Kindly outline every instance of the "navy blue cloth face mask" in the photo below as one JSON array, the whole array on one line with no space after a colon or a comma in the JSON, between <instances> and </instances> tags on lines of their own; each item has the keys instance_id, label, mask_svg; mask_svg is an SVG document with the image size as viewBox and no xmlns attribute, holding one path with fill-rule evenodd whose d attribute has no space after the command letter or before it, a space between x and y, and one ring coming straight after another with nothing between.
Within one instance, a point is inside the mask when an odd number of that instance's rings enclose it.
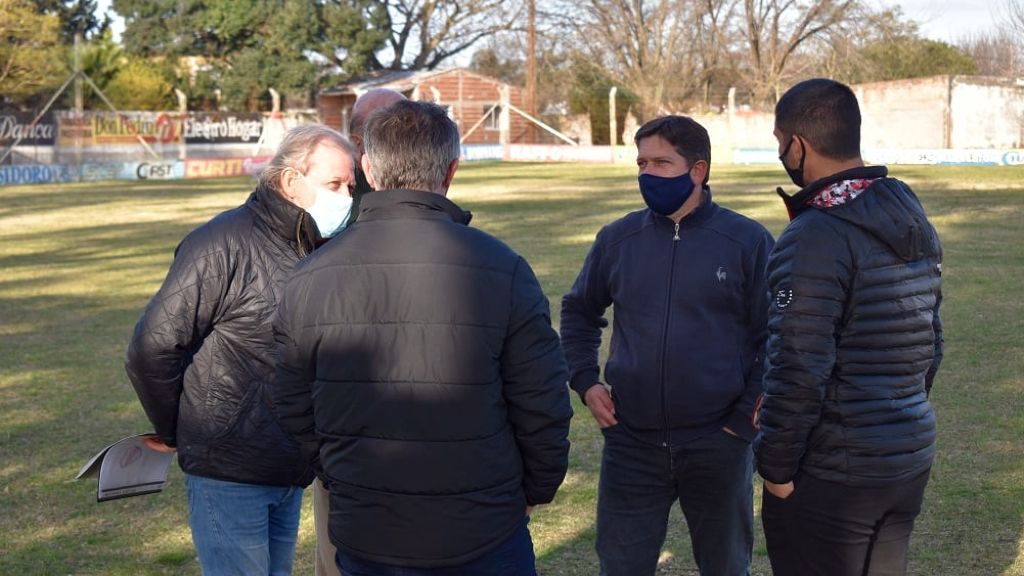
<instances>
[{"instance_id":1,"label":"navy blue cloth face mask","mask_svg":"<svg viewBox=\"0 0 1024 576\"><path fill-rule=\"evenodd\" d=\"M649 174L639 174L638 179L641 193L645 202L651 210L661 215L668 216L679 210L693 192L695 185L688 172L675 177L661 177Z\"/></svg>"}]
</instances>

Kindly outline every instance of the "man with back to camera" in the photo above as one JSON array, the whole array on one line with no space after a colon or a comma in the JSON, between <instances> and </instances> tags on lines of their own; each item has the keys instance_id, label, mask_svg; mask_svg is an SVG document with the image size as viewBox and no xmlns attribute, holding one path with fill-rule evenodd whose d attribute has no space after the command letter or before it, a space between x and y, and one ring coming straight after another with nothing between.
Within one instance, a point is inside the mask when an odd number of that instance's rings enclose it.
<instances>
[{"instance_id":1,"label":"man with back to camera","mask_svg":"<svg viewBox=\"0 0 1024 576\"><path fill-rule=\"evenodd\" d=\"M678 500L689 525L695 561L702 575L742 575L748 572L753 544L752 457L749 443L756 432L752 416L761 387L767 294L764 282L765 262L774 241L762 225L713 203L707 183L710 170L710 141L705 129L689 117L667 116L647 122L636 134L639 190L648 208L627 215L601 229L570 292L563 299L560 335L570 368L570 385L577 391L601 428L604 440L597 508L597 549L603 576L653 576L665 538L670 508ZM614 323L605 379L611 391L599 382L598 352L607 307L613 307Z\"/></svg>"},{"instance_id":2,"label":"man with back to camera","mask_svg":"<svg viewBox=\"0 0 1024 576\"><path fill-rule=\"evenodd\" d=\"M361 201L364 195L372 191L360 164L364 153L363 134L368 116L375 111L386 107L398 101L407 99L397 91L381 88L376 88L367 91L358 97L353 106L349 127L349 137L356 148L355 185L352 191L351 215L348 220L348 225L356 222ZM313 481L313 506L316 541L315 576L340 576L335 560L336 550L329 537L329 493L322 479L318 477Z\"/></svg>"},{"instance_id":3,"label":"man with back to camera","mask_svg":"<svg viewBox=\"0 0 1024 576\"><path fill-rule=\"evenodd\" d=\"M281 429L268 406L265 385L274 377L272 319L287 274L298 261L344 225L351 199L354 149L340 133L318 124L290 129L245 204L221 214L188 234L178 247L166 279L137 324L125 359L128 376L157 434L145 440L152 449L165 452L178 451L189 499L189 521L202 572L208 575L283 575L290 574L298 529L302 490L314 477L311 463L295 440Z\"/></svg>"},{"instance_id":4,"label":"man with back to camera","mask_svg":"<svg viewBox=\"0 0 1024 576\"><path fill-rule=\"evenodd\" d=\"M905 574L909 538L921 506L934 454L935 420L928 396L943 353L942 330L938 312L941 299L941 246L916 195L901 181L888 177L885 166L865 167L860 154L860 112L855 94L843 83L815 78L795 85L779 100L774 116L781 162L800 191L788 197L779 190L792 219L768 260L768 281L771 294L764 401L760 411L761 432L754 444L759 471L765 482L762 517L771 565L776 576Z\"/></svg>"},{"instance_id":5,"label":"man with back to camera","mask_svg":"<svg viewBox=\"0 0 1024 576\"><path fill-rule=\"evenodd\" d=\"M303 442L319 446L320 459L330 492L330 536L337 549L337 565L345 575L401 575L453 574L534 576L534 550L527 524L531 507L551 501L566 474L570 412L564 360L540 285L526 261L497 239L468 226L469 215L445 197L459 163L459 130L439 105L402 100L371 115L365 134L364 170L375 191L363 197L360 219L342 235L300 266L289 280L274 324L280 359L273 391L275 410L283 426Z\"/></svg>"}]
</instances>

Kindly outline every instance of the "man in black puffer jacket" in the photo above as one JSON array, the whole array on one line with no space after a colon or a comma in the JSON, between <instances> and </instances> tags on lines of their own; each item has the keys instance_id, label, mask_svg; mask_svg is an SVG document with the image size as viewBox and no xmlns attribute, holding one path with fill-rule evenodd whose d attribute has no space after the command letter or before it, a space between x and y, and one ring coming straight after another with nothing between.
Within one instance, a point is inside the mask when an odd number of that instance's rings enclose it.
<instances>
[{"instance_id":1,"label":"man in black puffer jacket","mask_svg":"<svg viewBox=\"0 0 1024 576\"><path fill-rule=\"evenodd\" d=\"M933 458L936 426L928 395L942 356L942 331L939 317L941 257L940 243L917 198L904 183L888 177L885 167L865 167L860 155L860 113L855 94L847 87L831 80L817 79L799 83L786 93L776 106L776 130L783 164L801 191L793 196L783 196L792 221L780 237L768 262L768 283L773 299L770 310L764 399L760 412L761 432L753 445L765 487L762 515L769 554L775 575L901 574L905 571L910 533L920 509Z\"/></svg>"},{"instance_id":2,"label":"man in black puffer jacket","mask_svg":"<svg viewBox=\"0 0 1024 576\"><path fill-rule=\"evenodd\" d=\"M189 494L189 520L203 573L219 575L284 575L290 573L298 525L302 490L313 478L312 462L274 419L265 386L274 374L271 320L285 279L296 263L343 225L351 199L349 188L355 184L352 147L339 133L317 124L289 130L247 201L194 230L178 246L169 274L136 326L126 358L127 373L156 432L146 443L157 451L178 451Z\"/></svg>"},{"instance_id":3,"label":"man in black puffer jacket","mask_svg":"<svg viewBox=\"0 0 1024 576\"><path fill-rule=\"evenodd\" d=\"M468 226L469 215L445 197L459 161L459 130L439 105L401 101L372 114L366 129L363 167L374 190L363 198L359 220L297 269L287 285L274 325L279 352L278 374L274 387L275 410L285 429L311 445L316 445L330 494L330 534L342 574L415 574L446 566L445 574L534 575L533 546L526 526L530 507L551 501L566 474L571 410L566 384L567 372L557 335L550 325L548 302L527 262L498 240Z\"/></svg>"}]
</instances>

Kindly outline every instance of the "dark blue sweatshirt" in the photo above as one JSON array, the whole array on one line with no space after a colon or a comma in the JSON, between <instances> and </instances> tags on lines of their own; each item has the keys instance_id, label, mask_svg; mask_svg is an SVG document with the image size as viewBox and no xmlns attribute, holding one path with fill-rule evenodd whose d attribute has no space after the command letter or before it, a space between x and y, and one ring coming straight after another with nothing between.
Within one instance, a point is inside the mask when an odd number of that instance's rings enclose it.
<instances>
[{"instance_id":1,"label":"dark blue sweatshirt","mask_svg":"<svg viewBox=\"0 0 1024 576\"><path fill-rule=\"evenodd\" d=\"M613 326L610 353L605 368L605 380L611 387L618 421L638 438L652 443L676 445L727 426L743 438L751 441L756 431L752 416L762 388L766 317L769 306L765 275L766 259L774 244L771 234L757 222L715 204L706 188L704 202L678 224L647 209L631 213L601 229L570 292L564 296L561 315L561 339L570 369L570 386L581 396L599 381L598 351L607 307L613 307Z\"/></svg>"}]
</instances>

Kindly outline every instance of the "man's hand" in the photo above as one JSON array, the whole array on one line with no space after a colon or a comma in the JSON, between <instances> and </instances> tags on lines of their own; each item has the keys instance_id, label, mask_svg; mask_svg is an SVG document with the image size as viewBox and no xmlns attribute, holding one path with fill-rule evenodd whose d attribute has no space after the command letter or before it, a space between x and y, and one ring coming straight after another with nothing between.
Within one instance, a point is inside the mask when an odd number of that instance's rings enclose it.
<instances>
[{"instance_id":1,"label":"man's hand","mask_svg":"<svg viewBox=\"0 0 1024 576\"><path fill-rule=\"evenodd\" d=\"M615 408L612 399L605 387L599 383L586 390L584 395L585 403L596 421L601 428L605 428L619 424L614 414Z\"/></svg>"},{"instance_id":2,"label":"man's hand","mask_svg":"<svg viewBox=\"0 0 1024 576\"><path fill-rule=\"evenodd\" d=\"M147 436L142 439L144 443L149 449L163 453L172 453L176 451L176 448L167 445L155 436Z\"/></svg>"},{"instance_id":3,"label":"man's hand","mask_svg":"<svg viewBox=\"0 0 1024 576\"><path fill-rule=\"evenodd\" d=\"M767 491L778 498L783 499L787 499L794 491L794 484L792 481L782 484L776 484L766 480L764 480L764 485Z\"/></svg>"}]
</instances>

